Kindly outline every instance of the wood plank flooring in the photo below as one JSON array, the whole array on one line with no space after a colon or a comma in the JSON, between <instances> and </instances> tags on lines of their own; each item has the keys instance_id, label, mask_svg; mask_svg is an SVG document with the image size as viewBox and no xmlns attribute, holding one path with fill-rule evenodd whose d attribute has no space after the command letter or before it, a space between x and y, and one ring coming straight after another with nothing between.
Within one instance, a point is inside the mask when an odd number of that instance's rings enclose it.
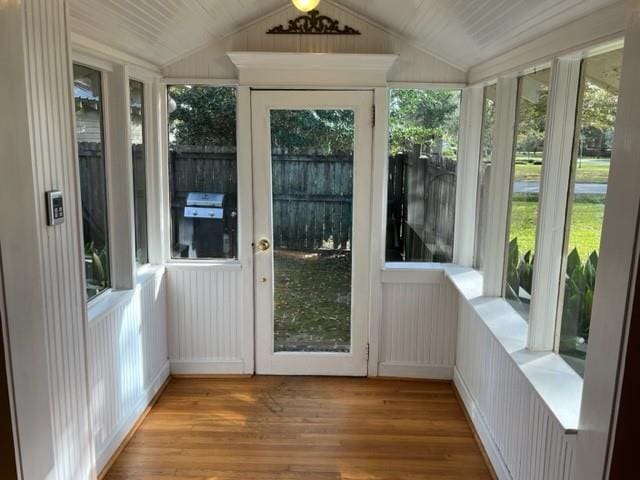
<instances>
[{"instance_id":1,"label":"wood plank flooring","mask_svg":"<svg viewBox=\"0 0 640 480\"><path fill-rule=\"evenodd\" d=\"M209 379L174 378L106 476L108 480L136 479L279 480L346 480L491 479L490 474L451 385L444 383L396 380L312 377L258 377L249 378Z\"/></svg>"}]
</instances>

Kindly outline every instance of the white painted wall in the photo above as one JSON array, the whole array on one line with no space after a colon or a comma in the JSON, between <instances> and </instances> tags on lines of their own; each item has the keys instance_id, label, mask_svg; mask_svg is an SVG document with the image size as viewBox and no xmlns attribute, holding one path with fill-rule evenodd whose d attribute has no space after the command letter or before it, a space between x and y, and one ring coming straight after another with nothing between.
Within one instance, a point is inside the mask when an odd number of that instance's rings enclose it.
<instances>
[{"instance_id":1,"label":"white painted wall","mask_svg":"<svg viewBox=\"0 0 640 480\"><path fill-rule=\"evenodd\" d=\"M640 149L639 125L640 119L640 95L638 89L640 81L640 2L635 2L630 14L625 38L624 53L615 135L605 210L599 262L590 329L589 348L585 368L584 388L577 453L578 464L576 479L585 480L607 478L615 416L623 370L622 366L635 291L636 267L640 256L638 240L638 223L640 216L640 164L638 160Z\"/></svg>"},{"instance_id":2,"label":"white painted wall","mask_svg":"<svg viewBox=\"0 0 640 480\"><path fill-rule=\"evenodd\" d=\"M65 5L64 0L27 0L19 2L2 2L0 9L0 53L2 68L0 79L0 142L2 149L0 156L0 239L4 267L7 319L19 440L21 447L20 461L24 479L84 479L93 476L93 441L90 429L87 381L82 254L79 219L75 148L72 120L71 80ZM66 221L58 227L46 227L45 190L60 189L65 193Z\"/></svg>"},{"instance_id":3,"label":"white painted wall","mask_svg":"<svg viewBox=\"0 0 640 480\"><path fill-rule=\"evenodd\" d=\"M167 265L167 281L169 328L169 351L171 363L171 372L177 374L204 374L227 373L240 374L244 372L245 361L242 354L242 341L245 336L253 337L253 332L243 332L242 321L242 304L252 302L253 292L242 289L242 274L240 265L221 266L217 265L171 265ZM247 359L247 367L252 366Z\"/></svg>"},{"instance_id":4,"label":"white painted wall","mask_svg":"<svg viewBox=\"0 0 640 480\"><path fill-rule=\"evenodd\" d=\"M322 6L322 14L330 16L360 31L362 36L334 36L312 35L308 36L288 35L269 35L265 33L268 29L281 24L286 25L290 19L300 16L300 12L291 5L261 19L245 28L164 67L163 74L171 78L237 78L237 70L225 53L232 51L252 51L324 53L362 53L395 54L399 55L399 59L389 73L389 81L398 82L423 82L454 83L466 81L466 73L455 67L412 45L404 39L383 29L335 4L328 2Z\"/></svg>"},{"instance_id":5,"label":"white painted wall","mask_svg":"<svg viewBox=\"0 0 640 480\"><path fill-rule=\"evenodd\" d=\"M418 271L387 270L382 272L382 305L378 375L383 376L452 379L456 356L457 316L457 293L442 270Z\"/></svg>"},{"instance_id":6,"label":"white painted wall","mask_svg":"<svg viewBox=\"0 0 640 480\"><path fill-rule=\"evenodd\" d=\"M459 304L459 322L456 367L454 381L470 415L499 479L568 480L573 478L576 433L568 433L542 400L533 386L505 348L496 338L468 300L460 295Z\"/></svg>"},{"instance_id":7,"label":"white painted wall","mask_svg":"<svg viewBox=\"0 0 640 480\"><path fill-rule=\"evenodd\" d=\"M114 293L113 304L107 309L98 313L89 320L87 346L91 408L91 419L96 451L96 470L100 471L110 459L153 397L169 376L169 367L167 346L166 297L166 279L163 267L154 267L140 277L134 290Z\"/></svg>"}]
</instances>

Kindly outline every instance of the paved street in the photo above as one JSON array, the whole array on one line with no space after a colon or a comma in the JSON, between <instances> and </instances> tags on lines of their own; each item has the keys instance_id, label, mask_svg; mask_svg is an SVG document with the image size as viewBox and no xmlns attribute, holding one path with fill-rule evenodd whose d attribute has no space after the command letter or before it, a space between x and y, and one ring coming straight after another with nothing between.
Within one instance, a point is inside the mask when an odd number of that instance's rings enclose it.
<instances>
[{"instance_id":1,"label":"paved street","mask_svg":"<svg viewBox=\"0 0 640 480\"><path fill-rule=\"evenodd\" d=\"M580 183L576 185L576 194L599 194L603 195L607 193L607 184L591 183ZM532 182L520 181L514 183L514 193L539 193L539 182Z\"/></svg>"}]
</instances>

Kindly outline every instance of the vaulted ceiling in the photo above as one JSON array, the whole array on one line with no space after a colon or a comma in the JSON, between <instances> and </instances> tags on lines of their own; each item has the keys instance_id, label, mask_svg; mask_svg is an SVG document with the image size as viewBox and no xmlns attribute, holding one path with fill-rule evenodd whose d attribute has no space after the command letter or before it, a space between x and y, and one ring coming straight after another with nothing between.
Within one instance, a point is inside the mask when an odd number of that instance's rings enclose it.
<instances>
[{"instance_id":1,"label":"vaulted ceiling","mask_svg":"<svg viewBox=\"0 0 640 480\"><path fill-rule=\"evenodd\" d=\"M598 9L618 2L620 0L340 0L335 2L403 37L418 46L465 70ZM289 4L289 0L69 0L72 31L136 56L160 66L230 33L274 10Z\"/></svg>"}]
</instances>

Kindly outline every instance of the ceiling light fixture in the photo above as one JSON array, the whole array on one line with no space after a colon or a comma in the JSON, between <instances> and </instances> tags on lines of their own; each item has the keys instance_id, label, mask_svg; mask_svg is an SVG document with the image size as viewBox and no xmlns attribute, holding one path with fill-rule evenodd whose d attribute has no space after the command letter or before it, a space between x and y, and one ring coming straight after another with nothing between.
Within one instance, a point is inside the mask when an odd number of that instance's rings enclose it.
<instances>
[{"instance_id":1,"label":"ceiling light fixture","mask_svg":"<svg viewBox=\"0 0 640 480\"><path fill-rule=\"evenodd\" d=\"M308 12L315 9L318 5L320 1L321 0L292 0L292 2L297 9L303 12Z\"/></svg>"}]
</instances>

